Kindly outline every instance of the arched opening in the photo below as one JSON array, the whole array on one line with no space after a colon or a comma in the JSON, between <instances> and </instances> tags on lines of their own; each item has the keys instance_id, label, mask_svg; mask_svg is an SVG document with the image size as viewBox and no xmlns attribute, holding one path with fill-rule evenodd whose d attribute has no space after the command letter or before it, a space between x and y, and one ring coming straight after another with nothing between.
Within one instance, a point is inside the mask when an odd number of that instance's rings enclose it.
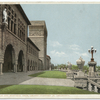
<instances>
[{"instance_id":1,"label":"arched opening","mask_svg":"<svg viewBox=\"0 0 100 100\"><path fill-rule=\"evenodd\" d=\"M34 62L33 60L33 65L32 70L34 70Z\"/></svg>"},{"instance_id":2,"label":"arched opening","mask_svg":"<svg viewBox=\"0 0 100 100\"><path fill-rule=\"evenodd\" d=\"M29 71L29 59L28 62L27 71Z\"/></svg>"},{"instance_id":3,"label":"arched opening","mask_svg":"<svg viewBox=\"0 0 100 100\"><path fill-rule=\"evenodd\" d=\"M18 72L22 72L23 71L24 59L23 51L22 50L19 52L18 59L18 66L17 70Z\"/></svg>"},{"instance_id":4,"label":"arched opening","mask_svg":"<svg viewBox=\"0 0 100 100\"><path fill-rule=\"evenodd\" d=\"M15 60L15 53L12 45L10 44L8 45L7 45L4 56L4 61L3 72L14 72L14 68Z\"/></svg>"},{"instance_id":5,"label":"arched opening","mask_svg":"<svg viewBox=\"0 0 100 100\"><path fill-rule=\"evenodd\" d=\"M31 61L31 72L32 70L32 59Z\"/></svg>"}]
</instances>

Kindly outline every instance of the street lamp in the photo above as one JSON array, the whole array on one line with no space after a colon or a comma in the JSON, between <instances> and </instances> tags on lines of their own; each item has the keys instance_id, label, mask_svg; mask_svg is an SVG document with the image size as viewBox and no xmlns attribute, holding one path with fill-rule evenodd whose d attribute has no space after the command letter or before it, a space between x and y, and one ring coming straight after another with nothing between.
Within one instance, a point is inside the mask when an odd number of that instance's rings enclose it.
<instances>
[{"instance_id":1,"label":"street lamp","mask_svg":"<svg viewBox=\"0 0 100 100\"><path fill-rule=\"evenodd\" d=\"M95 48L95 51L93 45L92 47L91 45L91 49L92 50L88 49L89 54L90 52L92 56L91 61L92 62L94 62L93 53L95 52L95 54L97 50Z\"/></svg>"}]
</instances>

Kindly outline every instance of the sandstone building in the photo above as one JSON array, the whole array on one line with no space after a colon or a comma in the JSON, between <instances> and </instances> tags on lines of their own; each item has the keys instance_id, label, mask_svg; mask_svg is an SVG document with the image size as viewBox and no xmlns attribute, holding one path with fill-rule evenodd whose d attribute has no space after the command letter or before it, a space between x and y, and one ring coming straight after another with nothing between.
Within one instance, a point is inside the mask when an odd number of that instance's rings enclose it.
<instances>
[{"instance_id":1,"label":"sandstone building","mask_svg":"<svg viewBox=\"0 0 100 100\"><path fill-rule=\"evenodd\" d=\"M44 21L31 21L31 25L29 25L29 37L37 46L40 50L39 55L39 59L43 61L43 66L44 64L43 69L46 69L46 59L47 51L46 53L47 49L47 32L46 25Z\"/></svg>"},{"instance_id":2,"label":"sandstone building","mask_svg":"<svg viewBox=\"0 0 100 100\"><path fill-rule=\"evenodd\" d=\"M45 22L42 22L42 29L39 29L39 32L40 30L43 37L40 38L42 39L38 39L36 36L34 39L30 33L28 38L28 25L30 29L31 31L32 29L32 27L30 28L31 25L33 25L34 22L30 22L23 10L21 6L19 5L0 5L0 74L2 74L2 72L20 72L25 71L25 72L33 70L39 70L43 69L46 70L46 59L47 59L46 55L47 46L46 48L47 42L47 32ZM35 33L37 37L37 35L39 33ZM34 26L33 29L34 31Z\"/></svg>"},{"instance_id":3,"label":"sandstone building","mask_svg":"<svg viewBox=\"0 0 100 100\"><path fill-rule=\"evenodd\" d=\"M40 51L37 47L30 39L31 38L27 38L27 62L28 60L27 65L27 71L34 70L38 70L38 63L39 55L39 51Z\"/></svg>"}]
</instances>

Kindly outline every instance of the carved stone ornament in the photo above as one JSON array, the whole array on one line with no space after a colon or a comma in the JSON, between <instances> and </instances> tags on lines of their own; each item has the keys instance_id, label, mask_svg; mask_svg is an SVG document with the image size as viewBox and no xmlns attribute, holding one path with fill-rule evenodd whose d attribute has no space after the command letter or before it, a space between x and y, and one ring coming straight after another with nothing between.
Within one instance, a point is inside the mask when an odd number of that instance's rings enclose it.
<instances>
[{"instance_id":1,"label":"carved stone ornament","mask_svg":"<svg viewBox=\"0 0 100 100\"><path fill-rule=\"evenodd\" d=\"M7 22L7 17L8 17L6 9L6 7L3 11L3 23L9 24Z\"/></svg>"},{"instance_id":2,"label":"carved stone ornament","mask_svg":"<svg viewBox=\"0 0 100 100\"><path fill-rule=\"evenodd\" d=\"M30 31L30 36L43 36L43 33L39 31Z\"/></svg>"}]
</instances>

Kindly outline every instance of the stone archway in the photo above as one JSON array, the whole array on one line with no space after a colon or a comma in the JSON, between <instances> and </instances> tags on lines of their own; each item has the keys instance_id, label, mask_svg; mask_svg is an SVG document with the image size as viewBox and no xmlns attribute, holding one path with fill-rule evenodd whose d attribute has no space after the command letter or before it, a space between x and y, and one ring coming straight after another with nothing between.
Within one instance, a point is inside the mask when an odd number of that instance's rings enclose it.
<instances>
[{"instance_id":1,"label":"stone archway","mask_svg":"<svg viewBox=\"0 0 100 100\"><path fill-rule=\"evenodd\" d=\"M7 45L4 56L4 61L3 72L14 72L14 68L15 60L15 52L12 45L10 44L8 45Z\"/></svg>"},{"instance_id":2,"label":"stone archway","mask_svg":"<svg viewBox=\"0 0 100 100\"><path fill-rule=\"evenodd\" d=\"M20 50L18 57L18 65L17 70L18 72L22 72L23 71L24 61L24 55L22 50Z\"/></svg>"}]
</instances>

